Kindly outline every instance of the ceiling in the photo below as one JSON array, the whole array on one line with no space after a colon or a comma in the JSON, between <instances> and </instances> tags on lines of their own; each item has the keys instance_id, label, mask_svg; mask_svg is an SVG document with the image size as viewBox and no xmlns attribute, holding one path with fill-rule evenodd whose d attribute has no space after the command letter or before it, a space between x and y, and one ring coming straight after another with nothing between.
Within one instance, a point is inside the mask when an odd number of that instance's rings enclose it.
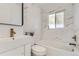
<instances>
[{"instance_id":1,"label":"ceiling","mask_svg":"<svg viewBox=\"0 0 79 59\"><path fill-rule=\"evenodd\" d=\"M72 3L32 3L36 5L37 5L43 10L46 12L49 12L53 10L61 9L67 6L68 8L68 6L72 6Z\"/></svg>"}]
</instances>

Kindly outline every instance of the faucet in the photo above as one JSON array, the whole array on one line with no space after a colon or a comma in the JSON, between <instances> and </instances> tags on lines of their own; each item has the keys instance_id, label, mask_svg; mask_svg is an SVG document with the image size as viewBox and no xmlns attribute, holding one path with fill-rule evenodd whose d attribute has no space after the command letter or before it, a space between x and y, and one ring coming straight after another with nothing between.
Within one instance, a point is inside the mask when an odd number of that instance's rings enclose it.
<instances>
[{"instance_id":1,"label":"faucet","mask_svg":"<svg viewBox=\"0 0 79 59\"><path fill-rule=\"evenodd\" d=\"M68 44L73 46L75 47L71 50L74 51L74 48L78 46L77 45L76 35L75 35L71 38L74 39L75 43L70 43Z\"/></svg>"},{"instance_id":2,"label":"faucet","mask_svg":"<svg viewBox=\"0 0 79 59\"><path fill-rule=\"evenodd\" d=\"M76 45L78 44L74 43L69 43L69 45L77 46ZM75 43L76 41L76 35L75 35L71 38L74 39Z\"/></svg>"},{"instance_id":3,"label":"faucet","mask_svg":"<svg viewBox=\"0 0 79 59\"><path fill-rule=\"evenodd\" d=\"M76 45L75 43L69 43L69 45L77 46Z\"/></svg>"},{"instance_id":4,"label":"faucet","mask_svg":"<svg viewBox=\"0 0 79 59\"><path fill-rule=\"evenodd\" d=\"M15 35L16 33L12 27L10 30L10 37L14 37L14 33Z\"/></svg>"},{"instance_id":5,"label":"faucet","mask_svg":"<svg viewBox=\"0 0 79 59\"><path fill-rule=\"evenodd\" d=\"M69 43L69 45L77 46L76 45L78 44L74 43ZM71 38L74 39L75 43L76 41L76 35L75 35Z\"/></svg>"}]
</instances>

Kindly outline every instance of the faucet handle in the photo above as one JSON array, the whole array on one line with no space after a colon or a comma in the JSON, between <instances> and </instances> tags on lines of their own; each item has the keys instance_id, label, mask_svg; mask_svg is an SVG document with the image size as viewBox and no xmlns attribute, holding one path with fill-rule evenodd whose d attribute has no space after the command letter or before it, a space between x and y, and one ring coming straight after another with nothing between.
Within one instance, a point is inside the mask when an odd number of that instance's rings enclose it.
<instances>
[{"instance_id":1,"label":"faucet handle","mask_svg":"<svg viewBox=\"0 0 79 59\"><path fill-rule=\"evenodd\" d=\"M77 46L76 45L75 43L69 43L69 45Z\"/></svg>"},{"instance_id":2,"label":"faucet handle","mask_svg":"<svg viewBox=\"0 0 79 59\"><path fill-rule=\"evenodd\" d=\"M71 38L75 40L73 41L76 41L76 35L75 35Z\"/></svg>"}]
</instances>

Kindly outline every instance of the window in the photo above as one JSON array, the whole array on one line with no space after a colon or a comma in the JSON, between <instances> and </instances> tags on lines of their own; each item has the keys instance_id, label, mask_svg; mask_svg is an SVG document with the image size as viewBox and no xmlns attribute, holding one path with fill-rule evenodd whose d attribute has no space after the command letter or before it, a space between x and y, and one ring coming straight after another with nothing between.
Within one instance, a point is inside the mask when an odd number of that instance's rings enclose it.
<instances>
[{"instance_id":1,"label":"window","mask_svg":"<svg viewBox=\"0 0 79 59\"><path fill-rule=\"evenodd\" d=\"M59 13L54 13L49 15L49 29L62 28L64 28L64 12L57 12Z\"/></svg>"},{"instance_id":2,"label":"window","mask_svg":"<svg viewBox=\"0 0 79 59\"><path fill-rule=\"evenodd\" d=\"M55 28L55 14L51 14L50 16L49 14L49 28Z\"/></svg>"}]
</instances>

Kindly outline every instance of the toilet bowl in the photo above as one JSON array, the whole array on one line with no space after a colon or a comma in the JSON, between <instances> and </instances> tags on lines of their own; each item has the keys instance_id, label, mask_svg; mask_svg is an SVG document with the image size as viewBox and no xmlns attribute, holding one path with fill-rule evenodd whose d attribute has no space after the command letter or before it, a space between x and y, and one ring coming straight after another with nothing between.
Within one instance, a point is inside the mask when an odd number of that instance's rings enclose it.
<instances>
[{"instance_id":1,"label":"toilet bowl","mask_svg":"<svg viewBox=\"0 0 79 59\"><path fill-rule=\"evenodd\" d=\"M37 45L33 45L32 48L32 55L35 56L45 56L46 54L46 48L42 46Z\"/></svg>"}]
</instances>

